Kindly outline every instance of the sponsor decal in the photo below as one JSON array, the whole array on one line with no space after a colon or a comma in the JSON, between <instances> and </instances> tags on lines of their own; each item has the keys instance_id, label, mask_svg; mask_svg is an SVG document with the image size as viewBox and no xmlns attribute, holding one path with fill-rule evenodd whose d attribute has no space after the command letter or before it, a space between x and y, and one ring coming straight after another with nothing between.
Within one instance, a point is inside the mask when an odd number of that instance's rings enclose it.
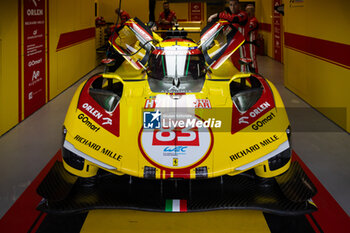
<instances>
[{"instance_id":1,"label":"sponsor decal","mask_svg":"<svg viewBox=\"0 0 350 233\"><path fill-rule=\"evenodd\" d=\"M173 156L186 155L186 152L187 146L171 146L173 147L168 146L170 147L165 147L163 151L163 155L166 156Z\"/></svg>"},{"instance_id":2,"label":"sponsor decal","mask_svg":"<svg viewBox=\"0 0 350 233\"><path fill-rule=\"evenodd\" d=\"M93 143L93 142L78 135L77 135L73 138L77 141L97 151L99 151L101 148L101 146L95 143Z\"/></svg>"},{"instance_id":3,"label":"sponsor decal","mask_svg":"<svg viewBox=\"0 0 350 233\"><path fill-rule=\"evenodd\" d=\"M43 80L41 76L40 78L40 71L33 71L31 82L28 83L28 86L31 87L37 84L38 83L39 83Z\"/></svg>"},{"instance_id":4,"label":"sponsor decal","mask_svg":"<svg viewBox=\"0 0 350 233\"><path fill-rule=\"evenodd\" d=\"M118 161L122 161L121 160L123 156L121 155L119 155L111 150L104 148L101 150L101 154L102 153Z\"/></svg>"},{"instance_id":5,"label":"sponsor decal","mask_svg":"<svg viewBox=\"0 0 350 233\"><path fill-rule=\"evenodd\" d=\"M102 116L103 118L103 114L101 113L93 107L87 103L84 103L82 106L82 108L86 110L87 111L92 114L92 116L96 117L97 119L101 119Z\"/></svg>"},{"instance_id":6,"label":"sponsor decal","mask_svg":"<svg viewBox=\"0 0 350 233\"><path fill-rule=\"evenodd\" d=\"M239 120L238 124L249 124L248 118L254 118L261 114L262 113L266 110L271 106L268 101L266 101L259 106L246 114L245 115L245 116L240 117Z\"/></svg>"},{"instance_id":7,"label":"sponsor decal","mask_svg":"<svg viewBox=\"0 0 350 233\"><path fill-rule=\"evenodd\" d=\"M249 116L253 118L254 118L260 114L264 112L264 110L268 109L271 106L267 101L263 103L258 107L254 109L250 112L249 111Z\"/></svg>"},{"instance_id":8,"label":"sponsor decal","mask_svg":"<svg viewBox=\"0 0 350 233\"><path fill-rule=\"evenodd\" d=\"M273 135L272 137L267 138L260 142L251 146L250 147L233 154L230 156L229 157L231 161L234 161L245 156L258 150L263 147L268 145L278 140L279 139L277 135Z\"/></svg>"},{"instance_id":9,"label":"sponsor decal","mask_svg":"<svg viewBox=\"0 0 350 233\"><path fill-rule=\"evenodd\" d=\"M178 158L173 158L173 167L177 167L178 165Z\"/></svg>"},{"instance_id":10,"label":"sponsor decal","mask_svg":"<svg viewBox=\"0 0 350 233\"><path fill-rule=\"evenodd\" d=\"M100 145L95 143L89 140L84 138L79 135L77 135L74 137L74 141L75 140L95 150L100 152L105 155L114 159L118 161L122 161L120 160L124 157L123 156L117 153L116 153L109 149L100 147L102 146ZM102 150L100 149L102 148Z\"/></svg>"},{"instance_id":11,"label":"sponsor decal","mask_svg":"<svg viewBox=\"0 0 350 233\"><path fill-rule=\"evenodd\" d=\"M279 139L277 136L278 135L273 135L273 136L266 139L260 142L261 147L262 146L266 146L270 144Z\"/></svg>"},{"instance_id":12,"label":"sponsor decal","mask_svg":"<svg viewBox=\"0 0 350 233\"><path fill-rule=\"evenodd\" d=\"M250 118L248 117L242 116L244 117L239 118L239 124L244 124L242 123L247 124L248 124L250 123L246 120Z\"/></svg>"},{"instance_id":13,"label":"sponsor decal","mask_svg":"<svg viewBox=\"0 0 350 233\"><path fill-rule=\"evenodd\" d=\"M33 71L32 80L32 81L37 80L40 75L40 71Z\"/></svg>"},{"instance_id":14,"label":"sponsor decal","mask_svg":"<svg viewBox=\"0 0 350 233\"><path fill-rule=\"evenodd\" d=\"M194 103L195 108L202 109L210 109L212 108L211 103L209 99L196 99L196 101ZM157 107L157 100L154 98L148 98L150 99L146 99L144 107L144 109L153 109Z\"/></svg>"},{"instance_id":15,"label":"sponsor decal","mask_svg":"<svg viewBox=\"0 0 350 233\"><path fill-rule=\"evenodd\" d=\"M254 124L252 124L252 129L257 130L262 127L274 118L275 118L275 117L274 113L270 112L272 113L266 117L262 120L255 121L257 122Z\"/></svg>"},{"instance_id":16,"label":"sponsor decal","mask_svg":"<svg viewBox=\"0 0 350 233\"><path fill-rule=\"evenodd\" d=\"M195 103L195 108L211 109L211 107L212 109L211 104L209 99L197 99Z\"/></svg>"},{"instance_id":17,"label":"sponsor decal","mask_svg":"<svg viewBox=\"0 0 350 233\"><path fill-rule=\"evenodd\" d=\"M108 125L106 124L111 125L112 125L112 119L107 117L105 117L103 118L104 122L103 121L102 125Z\"/></svg>"},{"instance_id":18,"label":"sponsor decal","mask_svg":"<svg viewBox=\"0 0 350 233\"><path fill-rule=\"evenodd\" d=\"M42 10L44 9L27 9L27 16L42 16L44 11Z\"/></svg>"},{"instance_id":19,"label":"sponsor decal","mask_svg":"<svg viewBox=\"0 0 350 233\"><path fill-rule=\"evenodd\" d=\"M41 57L40 59L34 60L29 61L28 63L28 67L29 67L42 63L43 59Z\"/></svg>"},{"instance_id":20,"label":"sponsor decal","mask_svg":"<svg viewBox=\"0 0 350 233\"><path fill-rule=\"evenodd\" d=\"M82 123L83 123L88 127L95 132L99 131L100 127L95 126L89 119L89 117L88 117L83 114L79 114L78 117L78 119L82 121Z\"/></svg>"}]
</instances>

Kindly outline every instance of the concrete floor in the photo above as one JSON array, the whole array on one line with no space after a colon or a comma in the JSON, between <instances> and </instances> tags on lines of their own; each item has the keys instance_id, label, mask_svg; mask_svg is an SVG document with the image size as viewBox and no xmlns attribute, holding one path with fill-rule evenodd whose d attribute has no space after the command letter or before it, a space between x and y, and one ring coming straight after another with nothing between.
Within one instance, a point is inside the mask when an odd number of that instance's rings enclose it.
<instances>
[{"instance_id":1,"label":"concrete floor","mask_svg":"<svg viewBox=\"0 0 350 233\"><path fill-rule=\"evenodd\" d=\"M350 173L348 169L350 165L350 135L323 116L298 97L283 86L283 65L267 57L259 57L258 61L261 74L273 82L279 91L287 108L293 131L292 145L296 152L346 212L350 215L350 183ZM20 195L59 149L61 145L62 124L70 101L78 84L95 73L102 72L102 67L98 67L68 89L44 106L39 110L7 133L0 137L0 185L0 217L2 217Z\"/></svg>"}]
</instances>

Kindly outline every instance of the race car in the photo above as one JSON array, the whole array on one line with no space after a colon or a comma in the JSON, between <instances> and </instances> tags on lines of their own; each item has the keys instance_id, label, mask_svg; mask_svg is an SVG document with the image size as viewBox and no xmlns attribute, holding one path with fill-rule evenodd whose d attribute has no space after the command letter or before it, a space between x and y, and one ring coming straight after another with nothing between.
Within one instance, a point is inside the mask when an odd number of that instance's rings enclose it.
<instances>
[{"instance_id":1,"label":"race car","mask_svg":"<svg viewBox=\"0 0 350 233\"><path fill-rule=\"evenodd\" d=\"M130 20L110 41L112 45L136 70L128 73L132 68L126 64L114 73L107 73L93 77L79 87L71 103L64 123L65 131L63 150L63 166L71 173L81 177L93 177L100 168L119 175L126 174L137 177L158 179L177 178L193 179L200 178L210 178L225 175L234 175L253 168L256 175L265 178L277 176L289 169L291 153L289 121L280 96L272 83L256 74L238 72L230 62L224 63L230 56L244 41L244 37L226 21L220 21L203 30L199 45L179 34L162 40L136 20Z\"/></svg>"},{"instance_id":2,"label":"race car","mask_svg":"<svg viewBox=\"0 0 350 233\"><path fill-rule=\"evenodd\" d=\"M189 39L185 31L177 29L169 31L164 40L135 17L127 21L109 40L110 45L127 60L114 72L107 72L93 76L79 86L71 102L64 122L62 155L64 169L82 181L96 181L101 174L112 174L134 178L152 180L179 180L220 179L241 174L248 174L260 182L273 181L282 174L286 174L291 165L291 135L290 124L281 98L275 86L269 81L256 73L242 72L236 69L230 59L231 55L244 43L244 37L233 25L223 19L210 23L202 30L199 43ZM249 59L242 59L241 64L249 68ZM305 202L313 193L296 201ZM281 182L282 191L288 189L283 187L285 180Z\"/></svg>"}]
</instances>

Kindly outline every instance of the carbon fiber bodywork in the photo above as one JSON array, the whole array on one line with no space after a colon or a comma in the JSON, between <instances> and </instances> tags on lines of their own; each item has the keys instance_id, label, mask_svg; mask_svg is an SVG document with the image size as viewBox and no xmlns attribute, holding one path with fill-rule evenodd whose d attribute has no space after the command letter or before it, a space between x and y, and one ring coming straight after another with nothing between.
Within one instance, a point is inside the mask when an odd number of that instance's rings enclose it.
<instances>
[{"instance_id":1,"label":"carbon fiber bodywork","mask_svg":"<svg viewBox=\"0 0 350 233\"><path fill-rule=\"evenodd\" d=\"M263 183L252 174L246 173L235 176L225 176L209 179L187 180L166 180L142 179L129 176L106 175L100 177L97 184L92 187L82 187L77 183L73 186L74 177L65 171L61 162L56 162L52 170L38 188L38 192L45 197L39 205L38 210L54 214L67 214L83 212L95 209L130 209L150 211L165 212L165 200L174 199L186 200L188 212L204 211L226 209L252 209L280 215L297 215L309 213L314 211L318 208L308 201L317 192L311 183L305 182L308 178L297 162L293 162L291 167L287 172L267 184ZM56 195L60 193L60 198Z\"/></svg>"}]
</instances>

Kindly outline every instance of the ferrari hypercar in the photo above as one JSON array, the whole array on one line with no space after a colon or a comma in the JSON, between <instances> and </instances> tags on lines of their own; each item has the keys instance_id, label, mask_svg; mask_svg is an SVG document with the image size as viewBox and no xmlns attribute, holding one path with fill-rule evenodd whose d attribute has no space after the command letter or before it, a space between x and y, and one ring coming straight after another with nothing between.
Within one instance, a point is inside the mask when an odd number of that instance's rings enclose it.
<instances>
[{"instance_id":1,"label":"ferrari hypercar","mask_svg":"<svg viewBox=\"0 0 350 233\"><path fill-rule=\"evenodd\" d=\"M244 37L226 21L220 21L204 29L199 44L186 38L181 31L176 31L164 40L135 20L130 20L109 40L113 48L123 55L130 65L125 64L113 73L106 73L92 77L78 88L69 108L64 124L63 164L67 171L80 177L94 177L100 168L118 175L128 174L135 177L160 179L177 178L189 179L218 177L224 175L235 175L253 168L256 175L265 178L273 177L281 174L289 168L291 155L289 121L280 96L272 83L257 74L238 72L228 58L244 41ZM219 119L225 113L224 119Z\"/></svg>"},{"instance_id":2,"label":"ferrari hypercar","mask_svg":"<svg viewBox=\"0 0 350 233\"><path fill-rule=\"evenodd\" d=\"M130 183L136 180L153 180L159 184L163 199L193 200L186 193L184 197L179 194L180 184L185 182L189 192L193 191L196 180L217 181L220 185L232 183L232 187L241 181L227 181L232 177L241 175L253 179L253 185L274 186L277 180L283 192L304 208L311 205L307 200L315 193L302 197L288 190L292 184L290 177L298 176L300 169L291 169L291 135L290 124L281 98L275 86L269 81L258 74L249 72L240 72L233 64L230 57L244 42L244 36L229 22L221 20L208 24L202 31L198 43L188 38L186 32L177 28L168 32L164 40L135 17L126 22L109 40L110 46L127 60L115 72L108 72L108 66L105 73L95 75L80 85L71 102L64 122L62 156L63 167L72 177L78 177L81 182L95 183L98 178L107 174L113 174ZM167 181L174 182L175 191L162 191ZM269 198L260 198L254 197L255 203L269 205ZM110 188L119 186L119 192L126 187L117 183L109 183ZM241 64L249 70L249 59L241 59ZM245 190L248 196L259 192L252 190ZM147 196L146 192L138 188L139 193ZM203 191L203 193L215 193L216 191Z\"/></svg>"}]
</instances>

